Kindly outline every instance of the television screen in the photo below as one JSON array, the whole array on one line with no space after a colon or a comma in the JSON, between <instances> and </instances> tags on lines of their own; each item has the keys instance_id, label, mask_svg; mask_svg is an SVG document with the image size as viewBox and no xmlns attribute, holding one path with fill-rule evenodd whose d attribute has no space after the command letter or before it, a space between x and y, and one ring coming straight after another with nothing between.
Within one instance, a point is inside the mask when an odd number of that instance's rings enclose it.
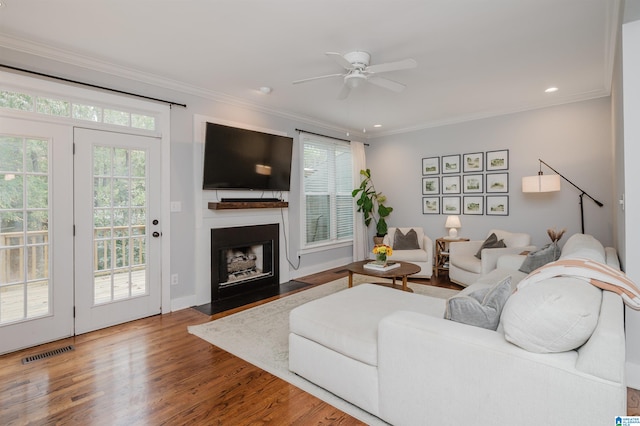
<instances>
[{"instance_id":1,"label":"television screen","mask_svg":"<svg viewBox=\"0 0 640 426\"><path fill-rule=\"evenodd\" d=\"M206 122L206 130L204 160L203 189L235 189L289 191L290 184L291 165L293 138Z\"/></svg>"}]
</instances>

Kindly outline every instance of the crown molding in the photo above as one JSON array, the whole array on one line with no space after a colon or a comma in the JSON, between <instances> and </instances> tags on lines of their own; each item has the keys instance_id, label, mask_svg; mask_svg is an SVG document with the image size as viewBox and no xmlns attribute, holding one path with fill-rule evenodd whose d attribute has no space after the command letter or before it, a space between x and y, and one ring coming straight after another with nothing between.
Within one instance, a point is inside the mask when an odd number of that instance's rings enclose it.
<instances>
[{"instance_id":1,"label":"crown molding","mask_svg":"<svg viewBox=\"0 0 640 426\"><path fill-rule=\"evenodd\" d=\"M0 33L0 46L19 52L96 72L102 73L178 92L187 94L232 106L239 107L307 124L342 133L350 132L350 130L306 116L286 111L272 109L250 101L207 89L132 68L114 65L110 63L44 44L13 37Z\"/></svg>"}]
</instances>

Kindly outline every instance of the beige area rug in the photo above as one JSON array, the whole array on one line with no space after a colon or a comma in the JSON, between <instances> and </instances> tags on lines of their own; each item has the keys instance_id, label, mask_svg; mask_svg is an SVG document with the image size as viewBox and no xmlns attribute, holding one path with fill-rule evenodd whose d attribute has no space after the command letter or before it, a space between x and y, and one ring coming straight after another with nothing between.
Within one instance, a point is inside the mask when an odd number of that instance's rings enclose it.
<instances>
[{"instance_id":1,"label":"beige area rug","mask_svg":"<svg viewBox=\"0 0 640 426\"><path fill-rule=\"evenodd\" d=\"M298 387L356 418L370 425L385 425L383 421L289 371L288 366L288 354L289 312L296 307L310 301L347 288L349 280L345 277L238 313L202 324L188 327L189 332ZM454 290L413 283L408 283L415 293L442 298L448 298L458 292ZM370 277L354 275L354 285L372 281ZM375 280L382 282L389 280Z\"/></svg>"}]
</instances>

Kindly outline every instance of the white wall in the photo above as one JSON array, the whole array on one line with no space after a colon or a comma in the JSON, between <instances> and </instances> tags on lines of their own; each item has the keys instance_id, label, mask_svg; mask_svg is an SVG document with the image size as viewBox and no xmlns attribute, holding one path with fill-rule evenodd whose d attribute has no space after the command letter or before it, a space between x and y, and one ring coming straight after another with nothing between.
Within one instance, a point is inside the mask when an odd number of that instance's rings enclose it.
<instances>
[{"instance_id":1,"label":"white wall","mask_svg":"<svg viewBox=\"0 0 640 426\"><path fill-rule=\"evenodd\" d=\"M630 183L640 182L640 169L634 160L640 156L640 21L634 21L623 25L623 60L624 120L624 166L625 182L629 182L628 189L625 193L625 256L624 263L628 277L636 283L640 283L640 265L637 261L640 257L640 224L637 220L640 216L640 192ZM627 366L627 376L628 386L640 389L640 312L626 308Z\"/></svg>"},{"instance_id":2,"label":"white wall","mask_svg":"<svg viewBox=\"0 0 640 426\"><path fill-rule=\"evenodd\" d=\"M546 228L567 228L569 233L579 232L578 192L564 182L561 193L524 195L520 191L520 180L523 175L534 175L538 169L538 157L546 161L606 205L601 209L585 198L585 229L609 246L613 242L612 223L612 162L610 110L609 97L589 101L463 123L370 140L367 156L377 187L388 196L390 205L396 209L390 219L390 225L419 225L434 238L445 234L444 217L422 215L421 174L421 158L425 157L503 149L510 150L510 215L506 217L484 216L462 216L461 235L482 239L487 230L493 227L530 232L536 245L547 243ZM344 133L312 123L297 122L288 117L243 105L235 105L114 76L0 48L4 63L154 97L168 99L187 104L187 108L175 107L171 108L171 201L181 201L183 211L171 213L171 274L179 274L179 285L171 287L172 308L176 309L202 302L196 298L209 284L196 265L202 250L196 224L199 215L208 214L201 206L201 195L194 191L199 179L194 173L194 116L201 115L276 130L297 138L296 127L337 137L343 137ZM293 177L290 197L288 248L292 265L289 276L293 278L344 264L351 259L351 247L303 255L297 268L300 233L300 204L297 197L301 181ZM294 157L294 171L301 167L297 153Z\"/></svg>"},{"instance_id":3,"label":"white wall","mask_svg":"<svg viewBox=\"0 0 640 426\"><path fill-rule=\"evenodd\" d=\"M435 128L371 140L367 156L376 187L388 195L388 204L394 208L389 221L392 226L422 226L433 239L447 234L444 215L422 215L421 158L504 149L509 149L509 216L461 216L462 227L458 234L473 239L484 239L489 229L496 228L531 233L534 245L541 246L549 242L546 230L553 227L557 229L566 228L569 235L580 231L579 192L563 180L561 192L542 194L522 194L521 189L521 177L538 174L538 158L542 159L603 204L601 208L584 196L585 232L593 235L606 245L613 244L612 216L614 201L611 189L613 184L610 97L586 101ZM554 173L543 165L544 174Z\"/></svg>"},{"instance_id":4,"label":"white wall","mask_svg":"<svg viewBox=\"0 0 640 426\"><path fill-rule=\"evenodd\" d=\"M297 144L297 128L340 138L344 138L344 133L335 129L325 128L313 121L296 121L289 117L268 111L268 106L256 108L215 100L194 94L152 85L141 81L122 78L92 69L80 67L0 47L0 55L4 64L59 76L161 99L187 104L187 108L175 106L171 108L171 201L181 201L182 211L171 213L171 274L179 274L179 284L171 287L171 305L174 310L205 302L197 299L196 294L203 294L210 284L207 280L208 275L196 270L196 260L201 256L202 244L196 244L201 239L195 234L201 230L196 227L196 218L202 214L209 214L201 210L200 195L193 190L198 184L199 177L194 179L194 116L201 115L278 131L293 137ZM300 244L300 233L298 193L300 189L300 179L294 174L300 167L299 157L294 155L292 184L289 199L288 219L290 233L287 237L289 256L293 265L288 274L292 278L339 266L350 261L352 254L351 247L305 254L298 262L298 251Z\"/></svg>"}]
</instances>

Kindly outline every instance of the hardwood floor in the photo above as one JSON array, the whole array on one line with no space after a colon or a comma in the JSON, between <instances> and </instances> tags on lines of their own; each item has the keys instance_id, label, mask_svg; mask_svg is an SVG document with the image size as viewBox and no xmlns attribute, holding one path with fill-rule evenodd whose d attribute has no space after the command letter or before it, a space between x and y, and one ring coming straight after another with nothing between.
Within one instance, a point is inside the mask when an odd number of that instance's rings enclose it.
<instances>
[{"instance_id":1,"label":"hardwood floor","mask_svg":"<svg viewBox=\"0 0 640 426\"><path fill-rule=\"evenodd\" d=\"M0 357L0 425L40 424L123 425L174 425L178 424L235 425L261 424L322 425L362 425L357 420L280 379L188 333L187 326L205 322L284 296L280 295L271 299L211 316L193 309L187 309L168 314L148 318L5 355ZM299 280L315 286L347 275L339 268ZM74 344L75 350L24 365L20 361L25 357L66 346ZM640 392L630 389L628 393L629 415L640 415ZM446 287L457 286L439 278L431 284Z\"/></svg>"}]
</instances>

